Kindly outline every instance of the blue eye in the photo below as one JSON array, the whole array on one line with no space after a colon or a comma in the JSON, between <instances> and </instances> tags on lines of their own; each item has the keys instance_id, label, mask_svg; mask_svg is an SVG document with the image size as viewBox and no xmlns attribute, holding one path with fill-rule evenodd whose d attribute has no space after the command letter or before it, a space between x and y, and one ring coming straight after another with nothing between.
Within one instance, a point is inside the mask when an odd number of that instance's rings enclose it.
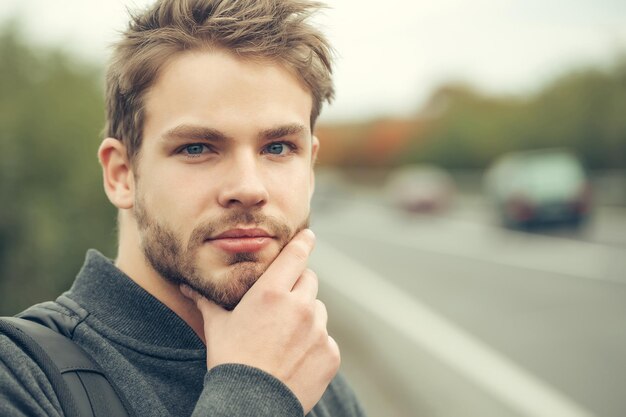
<instances>
[{"instance_id":1,"label":"blue eye","mask_svg":"<svg viewBox=\"0 0 626 417\"><path fill-rule=\"evenodd\" d=\"M278 155L282 154L283 150L284 150L285 144L277 142L278 143L273 143L268 145L266 149L268 153Z\"/></svg>"},{"instance_id":2,"label":"blue eye","mask_svg":"<svg viewBox=\"0 0 626 417\"><path fill-rule=\"evenodd\" d=\"M192 144L187 146L183 149L185 150L187 154L194 155L198 155L202 153L204 148L204 145L200 144Z\"/></svg>"}]
</instances>

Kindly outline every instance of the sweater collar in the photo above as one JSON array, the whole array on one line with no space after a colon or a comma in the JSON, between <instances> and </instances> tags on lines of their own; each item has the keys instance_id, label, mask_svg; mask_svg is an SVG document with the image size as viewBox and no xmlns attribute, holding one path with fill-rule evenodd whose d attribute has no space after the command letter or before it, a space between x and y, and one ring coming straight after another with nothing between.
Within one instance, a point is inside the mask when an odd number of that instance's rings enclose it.
<instances>
[{"instance_id":1,"label":"sweater collar","mask_svg":"<svg viewBox=\"0 0 626 417\"><path fill-rule=\"evenodd\" d=\"M115 266L113 262L96 250L91 249L87 252L85 262L67 296L77 302L102 324L119 333L147 344L171 348L188 349L203 349L204 345L191 328L181 318L165 305L146 291Z\"/></svg>"}]
</instances>

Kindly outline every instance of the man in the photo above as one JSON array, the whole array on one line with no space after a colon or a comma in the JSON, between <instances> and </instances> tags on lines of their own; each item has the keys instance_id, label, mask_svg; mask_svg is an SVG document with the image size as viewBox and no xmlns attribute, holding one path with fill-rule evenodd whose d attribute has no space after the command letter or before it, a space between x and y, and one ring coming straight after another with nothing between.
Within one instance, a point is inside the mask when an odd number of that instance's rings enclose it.
<instances>
[{"instance_id":1,"label":"man","mask_svg":"<svg viewBox=\"0 0 626 417\"><path fill-rule=\"evenodd\" d=\"M362 416L362 411L343 379L336 375L339 365L339 348L326 331L326 308L317 298L317 277L306 266L315 238L308 228L309 205L314 186L313 168L319 144L312 131L323 102L332 99L330 48L323 36L306 21L320 4L301 0L162 0L133 19L122 40L116 45L106 78L107 134L98 151L107 196L119 210L119 251L114 262L91 250L72 288L55 302L71 318L80 312L85 319L77 326L72 339L99 362L137 416ZM59 402L40 369L8 339L0 337L0 415L33 416L61 416Z\"/></svg>"}]
</instances>

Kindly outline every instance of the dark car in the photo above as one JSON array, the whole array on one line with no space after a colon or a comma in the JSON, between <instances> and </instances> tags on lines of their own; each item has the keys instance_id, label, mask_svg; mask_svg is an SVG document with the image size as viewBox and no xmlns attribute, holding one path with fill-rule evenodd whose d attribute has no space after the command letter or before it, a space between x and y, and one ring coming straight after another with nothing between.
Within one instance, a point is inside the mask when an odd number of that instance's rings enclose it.
<instances>
[{"instance_id":1,"label":"dark car","mask_svg":"<svg viewBox=\"0 0 626 417\"><path fill-rule=\"evenodd\" d=\"M577 157L567 150L553 149L510 153L498 158L488 170L485 176L485 184L487 195L494 205L503 223L510 227L527 227L560 224L578 226L589 216L591 202L591 189L589 180Z\"/></svg>"}]
</instances>

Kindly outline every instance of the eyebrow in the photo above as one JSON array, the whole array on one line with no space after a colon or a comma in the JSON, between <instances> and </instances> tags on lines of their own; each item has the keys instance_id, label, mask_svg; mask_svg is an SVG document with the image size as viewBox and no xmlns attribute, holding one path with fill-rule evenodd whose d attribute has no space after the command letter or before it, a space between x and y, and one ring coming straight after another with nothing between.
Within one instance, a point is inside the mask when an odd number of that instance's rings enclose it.
<instances>
[{"instance_id":1,"label":"eyebrow","mask_svg":"<svg viewBox=\"0 0 626 417\"><path fill-rule=\"evenodd\" d=\"M266 141L273 140L288 136L302 135L307 133L308 129L303 125L295 123L268 129L261 131L259 135L259 138Z\"/></svg>"},{"instance_id":2,"label":"eyebrow","mask_svg":"<svg viewBox=\"0 0 626 417\"><path fill-rule=\"evenodd\" d=\"M183 124L168 130L163 136L164 139L189 139L210 141L219 142L229 140L228 136L218 130L208 127L193 125L187 125Z\"/></svg>"},{"instance_id":3,"label":"eyebrow","mask_svg":"<svg viewBox=\"0 0 626 417\"><path fill-rule=\"evenodd\" d=\"M183 124L168 130L162 137L167 140L176 139L188 139L221 142L226 141L233 138L216 129L203 126ZM258 135L259 140L269 141L288 136L303 135L309 131L303 124L294 123L262 130Z\"/></svg>"}]
</instances>

